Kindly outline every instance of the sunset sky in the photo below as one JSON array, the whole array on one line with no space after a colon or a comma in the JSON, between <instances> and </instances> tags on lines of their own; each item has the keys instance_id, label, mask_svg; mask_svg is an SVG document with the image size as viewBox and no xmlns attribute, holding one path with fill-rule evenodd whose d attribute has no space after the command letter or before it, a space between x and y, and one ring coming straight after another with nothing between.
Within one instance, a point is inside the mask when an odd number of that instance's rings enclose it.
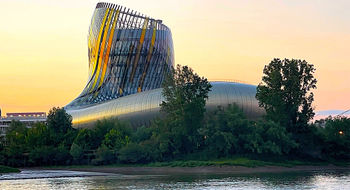
<instances>
[{"instance_id":1,"label":"sunset sky","mask_svg":"<svg viewBox=\"0 0 350 190\"><path fill-rule=\"evenodd\" d=\"M153 0L115 0L110 2L122 5L157 19L161 19L172 31L175 53L175 63L192 67L195 71L211 80L238 80L257 85L261 80L263 67L276 57L281 58L289 58L304 59L316 67L316 77L318 81L314 105L318 111L332 109L343 110L350 109L350 0L307 0ZM86 83L88 75L87 34L93 12L98 1L94 0L0 0L0 107L4 113L9 112L47 111L54 106L64 106L79 95Z\"/></svg>"}]
</instances>

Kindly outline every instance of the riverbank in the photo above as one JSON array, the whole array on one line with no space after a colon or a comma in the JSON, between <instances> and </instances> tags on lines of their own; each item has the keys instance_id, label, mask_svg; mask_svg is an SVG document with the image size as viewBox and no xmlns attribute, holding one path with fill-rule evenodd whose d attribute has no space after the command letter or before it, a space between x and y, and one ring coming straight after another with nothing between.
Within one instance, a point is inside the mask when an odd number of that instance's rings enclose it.
<instances>
[{"instance_id":1,"label":"riverbank","mask_svg":"<svg viewBox=\"0 0 350 190\"><path fill-rule=\"evenodd\" d=\"M118 164L98 166L88 165L58 166L31 168L32 169L40 169L63 170L78 171L95 172L138 175L147 174L200 174L238 174L261 173L291 172L306 171L316 171L337 170L350 171L350 164L341 162L312 162L293 160L286 160L279 162L264 161L245 158L237 158L233 159L227 159L207 161L196 161L192 160L184 161L159 162L140 165L124 164Z\"/></svg>"},{"instance_id":2,"label":"riverbank","mask_svg":"<svg viewBox=\"0 0 350 190\"><path fill-rule=\"evenodd\" d=\"M0 174L13 173L17 173L21 171L19 169L6 166L0 165Z\"/></svg>"},{"instance_id":3,"label":"riverbank","mask_svg":"<svg viewBox=\"0 0 350 190\"><path fill-rule=\"evenodd\" d=\"M339 166L329 165L327 166L296 166L292 167L272 166L265 166L250 168L252 167L236 166L210 166L188 167L129 167L131 166L121 167L98 166L92 167L85 167L77 168L79 167L65 168L67 167L59 168L59 167L52 169L55 170L63 170L78 171L91 172L108 173L130 175L158 175L181 174L238 174L243 174L266 173L294 172L306 172L329 171L350 171L350 166ZM35 169L40 169L39 167Z\"/></svg>"}]
</instances>

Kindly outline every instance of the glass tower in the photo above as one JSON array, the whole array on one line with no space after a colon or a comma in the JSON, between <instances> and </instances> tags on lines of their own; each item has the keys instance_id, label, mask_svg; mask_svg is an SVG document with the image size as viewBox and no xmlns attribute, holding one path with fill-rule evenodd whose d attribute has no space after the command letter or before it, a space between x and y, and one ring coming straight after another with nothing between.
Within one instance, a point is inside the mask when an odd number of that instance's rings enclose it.
<instances>
[{"instance_id":1,"label":"glass tower","mask_svg":"<svg viewBox=\"0 0 350 190\"><path fill-rule=\"evenodd\" d=\"M94 12L88 34L89 77L86 85L83 91L76 99L66 106L66 108L75 107L84 107L125 96L153 89L160 88L165 75L174 63L174 55L172 38L170 29L163 24L161 20L156 20L121 6L109 3L98 3Z\"/></svg>"}]
</instances>

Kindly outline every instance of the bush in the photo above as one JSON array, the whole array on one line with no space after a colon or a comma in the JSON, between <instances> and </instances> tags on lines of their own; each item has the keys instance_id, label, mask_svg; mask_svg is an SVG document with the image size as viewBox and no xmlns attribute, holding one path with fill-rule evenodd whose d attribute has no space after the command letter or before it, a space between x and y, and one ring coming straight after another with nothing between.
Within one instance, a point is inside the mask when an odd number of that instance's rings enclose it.
<instances>
[{"instance_id":1,"label":"bush","mask_svg":"<svg viewBox=\"0 0 350 190\"><path fill-rule=\"evenodd\" d=\"M350 158L350 118L342 117L335 117L337 118L330 119L326 121L326 125L323 133L324 143L324 147L323 152L326 157L328 157L345 160Z\"/></svg>"},{"instance_id":2,"label":"bush","mask_svg":"<svg viewBox=\"0 0 350 190\"><path fill-rule=\"evenodd\" d=\"M0 165L0 174L5 173L12 173L16 172L16 173L20 172L20 170L16 168L9 167Z\"/></svg>"},{"instance_id":3,"label":"bush","mask_svg":"<svg viewBox=\"0 0 350 190\"><path fill-rule=\"evenodd\" d=\"M70 155L73 157L74 161L78 162L78 161L83 159L84 154L84 150L83 147L80 146L74 143L73 143L70 150Z\"/></svg>"},{"instance_id":4,"label":"bush","mask_svg":"<svg viewBox=\"0 0 350 190\"><path fill-rule=\"evenodd\" d=\"M55 164L54 160L56 156L57 151L58 150L51 146L43 146L33 149L29 154L29 163L32 165L36 165L40 166L45 165L51 165Z\"/></svg>"},{"instance_id":5,"label":"bush","mask_svg":"<svg viewBox=\"0 0 350 190\"><path fill-rule=\"evenodd\" d=\"M95 153L95 159L92 160L92 164L95 165L99 165L115 163L117 160L116 155L114 151L110 149L108 149L108 147L102 144L97 150Z\"/></svg>"},{"instance_id":6,"label":"bush","mask_svg":"<svg viewBox=\"0 0 350 190\"><path fill-rule=\"evenodd\" d=\"M57 165L69 165L72 161L73 158L70 153L69 149L62 144L60 144L56 149L57 152L56 152L54 160L56 166Z\"/></svg>"},{"instance_id":7,"label":"bush","mask_svg":"<svg viewBox=\"0 0 350 190\"><path fill-rule=\"evenodd\" d=\"M262 120L258 122L257 121L256 129L261 138L261 147L258 147L259 151L256 152L261 153L280 155L289 154L289 153L292 149L297 147L297 143L292 139L292 135L291 134L287 132L286 128L283 127L276 123L272 121L268 121Z\"/></svg>"},{"instance_id":8,"label":"bush","mask_svg":"<svg viewBox=\"0 0 350 190\"><path fill-rule=\"evenodd\" d=\"M211 155L211 157L228 157L234 154L273 154L277 155L288 154L291 150L297 146L290 133L287 132L285 128L272 121L265 120L261 120L257 122L248 120L244 115L241 109L236 105L230 105L224 109L219 107L216 111L207 114L204 127L200 129L200 133L203 137L204 141L204 151Z\"/></svg>"},{"instance_id":9,"label":"bush","mask_svg":"<svg viewBox=\"0 0 350 190\"><path fill-rule=\"evenodd\" d=\"M151 139L152 133L152 129L150 127L142 126L137 128L135 133L133 134L132 139L133 141L138 143L149 139L150 137Z\"/></svg>"},{"instance_id":10,"label":"bush","mask_svg":"<svg viewBox=\"0 0 350 190\"><path fill-rule=\"evenodd\" d=\"M122 148L119 152L119 157L118 155L119 160L123 163L145 163L149 160L145 159L147 158L146 152L144 151L144 147L138 144L134 143L129 143L128 145Z\"/></svg>"},{"instance_id":11,"label":"bush","mask_svg":"<svg viewBox=\"0 0 350 190\"><path fill-rule=\"evenodd\" d=\"M252 132L250 131L249 122L244 115L241 109L236 105L230 105L224 109L220 107L215 111L207 114L205 122L204 127L199 129L200 135L202 135L204 149L216 157L223 157L231 155L237 153L244 153L251 150L247 150L247 138Z\"/></svg>"},{"instance_id":12,"label":"bush","mask_svg":"<svg viewBox=\"0 0 350 190\"><path fill-rule=\"evenodd\" d=\"M98 146L95 147L94 139L95 136L92 130L84 128L86 129L84 129L79 130L79 131L73 142L73 144L79 145L83 150L88 150L96 148L96 150Z\"/></svg>"}]
</instances>

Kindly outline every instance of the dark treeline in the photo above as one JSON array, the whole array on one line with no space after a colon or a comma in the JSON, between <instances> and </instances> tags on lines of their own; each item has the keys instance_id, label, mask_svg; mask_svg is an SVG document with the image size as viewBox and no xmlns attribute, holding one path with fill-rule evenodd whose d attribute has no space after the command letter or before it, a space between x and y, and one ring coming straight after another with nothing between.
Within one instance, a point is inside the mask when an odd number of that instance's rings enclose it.
<instances>
[{"instance_id":1,"label":"dark treeline","mask_svg":"<svg viewBox=\"0 0 350 190\"><path fill-rule=\"evenodd\" d=\"M49 124L36 123L32 128L26 128L22 123L13 121L7 136L7 146L2 146L0 154L0 164L11 166L38 166L84 164L91 164L98 165L118 163L145 163L178 160L207 160L221 158L229 158L236 155L245 156L257 159L272 159L288 157L294 159L341 160L347 161L350 157L350 138L345 134L349 134L350 118L329 118L324 121L326 126L310 125L310 138L305 140L304 144L299 144L292 138L292 134L288 133L285 128L272 121L263 120L251 121L246 118L239 107L231 105L224 109L220 108L215 111L204 115L202 126L196 130L196 137L188 135L187 131L171 126L166 119L157 119L149 126L133 127L127 123L116 119L98 121L94 128L88 129L79 129L69 128L61 132L53 130ZM58 115L64 109L55 109L50 113Z\"/></svg>"},{"instance_id":2,"label":"dark treeline","mask_svg":"<svg viewBox=\"0 0 350 190\"><path fill-rule=\"evenodd\" d=\"M163 86L163 95L166 99L161 105L161 110L166 116L153 120L150 126L132 126L128 123L117 119L99 120L93 128L85 129L74 129L71 124L72 118L66 113L64 109L54 108L48 113L47 124L37 123L31 128L26 128L21 122L13 121L6 135L6 146L2 145L0 149L0 164L12 166L28 166L90 164L98 165L118 163L139 164L178 160L207 160L221 158L231 158L238 155L260 159L301 159L325 161L339 160L346 161L350 160L350 119L343 117L329 118L315 124L309 122L313 115L312 101L314 95L309 91L316 87L316 81L312 74L314 70L313 66L304 61L296 60L282 60L276 59L264 68L263 82L258 86L257 97L260 105L266 109L266 115L258 120L248 120L238 105L230 105L224 108L219 107L215 112L205 112L205 104L211 86L207 79L199 76L186 66L178 66L165 80Z\"/></svg>"}]
</instances>

